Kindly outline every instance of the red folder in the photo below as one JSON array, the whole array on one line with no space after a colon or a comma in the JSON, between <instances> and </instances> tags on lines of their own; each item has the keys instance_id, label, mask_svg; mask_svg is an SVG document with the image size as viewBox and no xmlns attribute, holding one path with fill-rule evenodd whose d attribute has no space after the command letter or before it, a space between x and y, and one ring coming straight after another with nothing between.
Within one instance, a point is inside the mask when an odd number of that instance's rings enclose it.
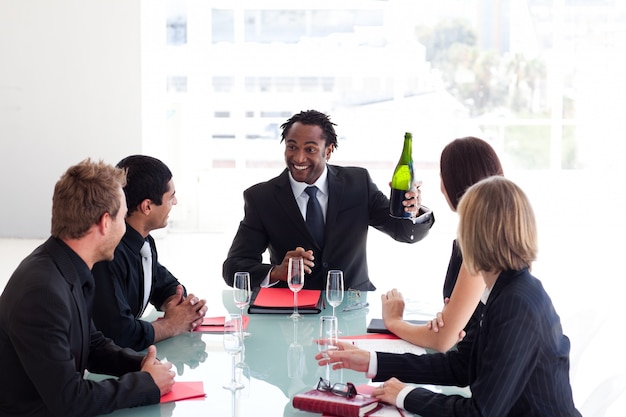
<instances>
[{"instance_id":1,"label":"red folder","mask_svg":"<svg viewBox=\"0 0 626 417\"><path fill-rule=\"evenodd\" d=\"M200 398L204 398L206 395L203 386L203 382L200 381L198 382L176 381L172 387L172 390L168 393L162 396L161 395L160 403L165 403L189 399Z\"/></svg>"},{"instance_id":2,"label":"red folder","mask_svg":"<svg viewBox=\"0 0 626 417\"><path fill-rule=\"evenodd\" d=\"M247 312L252 313L291 314L294 309L294 294L289 288L278 288L265 287L255 290L251 304ZM322 290L307 290L303 289L298 292L298 311L302 314L316 314L321 312L322 294Z\"/></svg>"}]
</instances>

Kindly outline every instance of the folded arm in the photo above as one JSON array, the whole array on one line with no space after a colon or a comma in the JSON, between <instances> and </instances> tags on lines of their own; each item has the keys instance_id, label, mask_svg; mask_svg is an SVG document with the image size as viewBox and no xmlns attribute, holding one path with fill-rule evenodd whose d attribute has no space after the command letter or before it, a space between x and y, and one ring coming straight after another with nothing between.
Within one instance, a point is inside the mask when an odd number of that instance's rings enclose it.
<instances>
[{"instance_id":1,"label":"folded arm","mask_svg":"<svg viewBox=\"0 0 626 417\"><path fill-rule=\"evenodd\" d=\"M441 319L437 326L421 325L415 325L403 320L404 300L401 293L394 289L381 296L382 306L382 314L385 325L390 331L399 337L416 345L436 350L444 353L457 344L464 334L464 329L476 308L485 289L485 284L481 277L470 275L466 268L462 265L452 294L448 302L444 307L441 313Z\"/></svg>"}]
</instances>

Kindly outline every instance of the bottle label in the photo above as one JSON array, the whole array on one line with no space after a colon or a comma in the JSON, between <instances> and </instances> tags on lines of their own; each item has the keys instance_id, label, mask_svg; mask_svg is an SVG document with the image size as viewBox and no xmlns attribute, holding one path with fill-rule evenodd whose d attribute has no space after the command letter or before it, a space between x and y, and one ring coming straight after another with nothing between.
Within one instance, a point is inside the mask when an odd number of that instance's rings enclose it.
<instances>
[{"instance_id":1,"label":"bottle label","mask_svg":"<svg viewBox=\"0 0 626 417\"><path fill-rule=\"evenodd\" d=\"M410 217L410 213L405 211L405 207L402 203L405 199L406 190L399 190L392 187L390 198L390 216L398 218L406 218Z\"/></svg>"}]
</instances>

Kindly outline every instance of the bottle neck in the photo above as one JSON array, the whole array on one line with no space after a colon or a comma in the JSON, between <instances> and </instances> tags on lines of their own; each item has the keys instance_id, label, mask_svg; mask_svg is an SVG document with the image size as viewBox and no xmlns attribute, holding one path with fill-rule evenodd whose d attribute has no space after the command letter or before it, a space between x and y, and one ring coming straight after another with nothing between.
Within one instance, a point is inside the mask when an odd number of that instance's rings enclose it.
<instances>
[{"instance_id":1,"label":"bottle neck","mask_svg":"<svg viewBox=\"0 0 626 417\"><path fill-rule=\"evenodd\" d=\"M410 138L405 138L402 152L400 160L400 163L405 165L412 164L412 139Z\"/></svg>"}]
</instances>

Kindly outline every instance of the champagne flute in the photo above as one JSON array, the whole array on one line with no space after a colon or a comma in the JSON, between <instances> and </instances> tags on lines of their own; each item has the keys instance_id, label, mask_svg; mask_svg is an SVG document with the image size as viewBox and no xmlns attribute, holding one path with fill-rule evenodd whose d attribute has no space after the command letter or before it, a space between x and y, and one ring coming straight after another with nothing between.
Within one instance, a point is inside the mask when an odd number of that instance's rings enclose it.
<instances>
[{"instance_id":1,"label":"champagne flute","mask_svg":"<svg viewBox=\"0 0 626 417\"><path fill-rule=\"evenodd\" d=\"M329 350L333 350L338 349L338 321L336 316L320 316L319 330L318 347L319 351L323 353L324 356L327 360L328 356L322 352ZM330 364L326 364L326 380L330 381Z\"/></svg>"},{"instance_id":2,"label":"champagne flute","mask_svg":"<svg viewBox=\"0 0 626 417\"><path fill-rule=\"evenodd\" d=\"M241 310L242 325L240 329L241 329L242 346L241 351L240 360L236 365L236 370L239 376L238 380L244 380L249 382L250 371L248 366L245 362L245 343L244 338L251 335L249 332L244 331L244 308L250 304L251 297L250 282L250 274L247 272L237 272L234 274L233 287L233 297L235 305Z\"/></svg>"},{"instance_id":3,"label":"champagne flute","mask_svg":"<svg viewBox=\"0 0 626 417\"><path fill-rule=\"evenodd\" d=\"M293 257L289 259L288 268L288 275L287 279L288 285L290 289L294 294L294 311L289 318L296 320L302 316L298 312L298 308L297 295L299 291L303 288L304 284L304 266L302 257Z\"/></svg>"},{"instance_id":4,"label":"champagne flute","mask_svg":"<svg viewBox=\"0 0 626 417\"><path fill-rule=\"evenodd\" d=\"M233 289L233 297L235 305L241 310L242 321L244 316L244 310L250 303L251 297L250 278L250 274L247 272L237 272L234 274ZM243 325L242 328L242 336L250 336L250 333L243 331Z\"/></svg>"},{"instance_id":5,"label":"champagne flute","mask_svg":"<svg viewBox=\"0 0 626 417\"><path fill-rule=\"evenodd\" d=\"M233 293L233 297L235 305L241 310L241 314L243 318L245 307L249 305L251 297L250 280L250 274L247 272L237 272L234 274L233 287L234 291Z\"/></svg>"},{"instance_id":6,"label":"champagne flute","mask_svg":"<svg viewBox=\"0 0 626 417\"><path fill-rule=\"evenodd\" d=\"M243 384L237 381L235 373L235 358L237 354L241 352L243 345L243 340L241 331L242 325L242 317L238 314L225 315L223 342L224 350L231 355L232 362L231 369L231 379L227 384L223 385L223 388L235 391L244 388Z\"/></svg>"},{"instance_id":7,"label":"champagne flute","mask_svg":"<svg viewBox=\"0 0 626 417\"><path fill-rule=\"evenodd\" d=\"M336 316L335 312L335 308L341 304L343 300L344 296L344 287L343 272L340 270L330 270L327 275L326 294L326 298L329 304L333 307L333 311L332 315Z\"/></svg>"}]
</instances>

